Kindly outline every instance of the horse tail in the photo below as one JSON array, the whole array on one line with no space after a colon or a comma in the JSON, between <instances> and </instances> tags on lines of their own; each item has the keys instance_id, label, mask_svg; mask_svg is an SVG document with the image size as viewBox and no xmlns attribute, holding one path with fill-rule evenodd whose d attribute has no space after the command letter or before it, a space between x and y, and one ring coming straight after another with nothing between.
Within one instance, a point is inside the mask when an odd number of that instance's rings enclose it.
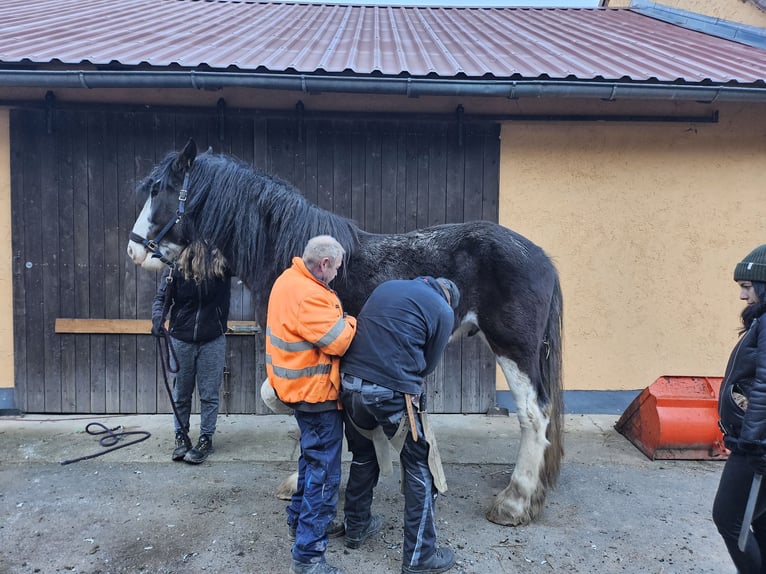
<instances>
[{"instance_id":1,"label":"horse tail","mask_svg":"<svg viewBox=\"0 0 766 574\"><path fill-rule=\"evenodd\" d=\"M547 410L549 417L549 423L546 433L546 439L550 442L544 454L544 466L541 477L546 489L557 485L560 472L561 462L564 454L563 445L563 432L564 422L562 376L562 341L563 319L563 302L560 281L556 273L553 293L551 299L546 330L546 337L547 347L540 355L540 368L542 383L548 399Z\"/></svg>"}]
</instances>

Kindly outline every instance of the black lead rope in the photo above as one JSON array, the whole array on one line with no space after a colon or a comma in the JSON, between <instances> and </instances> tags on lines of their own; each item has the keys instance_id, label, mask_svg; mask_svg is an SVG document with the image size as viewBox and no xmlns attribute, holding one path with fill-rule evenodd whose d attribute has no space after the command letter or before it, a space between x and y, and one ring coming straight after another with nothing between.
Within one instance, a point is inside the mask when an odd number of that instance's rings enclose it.
<instances>
[{"instance_id":1,"label":"black lead rope","mask_svg":"<svg viewBox=\"0 0 766 574\"><path fill-rule=\"evenodd\" d=\"M97 422L92 422L87 425L85 430L88 434L96 436L103 435L99 440L99 444L106 449L100 452L68 460L61 462L61 465L66 465L84 460L91 459L122 448L133 445L148 439L152 435L147 431L132 431L114 432L123 427L119 426L110 429L101 423ZM118 444L124 437L141 435L140 437L125 443ZM91 430L94 426L99 430Z\"/></svg>"},{"instance_id":2,"label":"black lead rope","mask_svg":"<svg viewBox=\"0 0 766 574\"><path fill-rule=\"evenodd\" d=\"M162 336L157 339L159 353L161 360L164 385L170 401L175 418L178 422L186 441L190 442L188 434L188 429L182 423L172 394L172 390L169 383L168 373L177 373L179 369L177 357L172 341L171 337L167 331L163 329Z\"/></svg>"},{"instance_id":3,"label":"black lead rope","mask_svg":"<svg viewBox=\"0 0 766 574\"><path fill-rule=\"evenodd\" d=\"M91 422L86 426L85 431L92 436L104 435L99 440L99 444L106 449L97 453L63 461L60 465L66 465L81 461L95 458L116 450L139 443L149 438L152 434L147 431L132 431L114 432L123 427L119 425L110 429L101 423L97 422ZM162 336L157 338L159 352L161 359L164 384L170 400L176 420L180 420L168 380L168 373L178 373L178 363L175 351L169 334L163 330ZM121 444L117 444L126 437L142 435L138 438ZM183 432L188 441L188 432L184 427ZM170 358L175 366L171 366ZM92 430L93 426L99 430Z\"/></svg>"}]
</instances>

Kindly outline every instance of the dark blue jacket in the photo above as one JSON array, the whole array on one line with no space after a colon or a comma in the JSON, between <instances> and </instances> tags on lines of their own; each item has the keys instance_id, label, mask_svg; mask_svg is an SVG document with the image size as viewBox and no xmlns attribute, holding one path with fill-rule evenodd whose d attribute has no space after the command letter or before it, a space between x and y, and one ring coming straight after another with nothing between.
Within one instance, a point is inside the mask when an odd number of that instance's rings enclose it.
<instances>
[{"instance_id":1,"label":"dark blue jacket","mask_svg":"<svg viewBox=\"0 0 766 574\"><path fill-rule=\"evenodd\" d=\"M420 277L410 280L393 280L382 283L370 295L357 317L357 333L341 361L341 371L400 392L417 395L422 392L423 379L435 369L445 349L453 328L454 314L442 290L433 277Z\"/></svg>"},{"instance_id":2,"label":"dark blue jacket","mask_svg":"<svg viewBox=\"0 0 766 574\"><path fill-rule=\"evenodd\" d=\"M752 321L750 327L742 336L732 352L727 366L719 397L719 416L727 448L741 453L766 454L766 324L762 324L763 315ZM747 398L747 409L745 410L736 403L734 397L735 392Z\"/></svg>"}]
</instances>

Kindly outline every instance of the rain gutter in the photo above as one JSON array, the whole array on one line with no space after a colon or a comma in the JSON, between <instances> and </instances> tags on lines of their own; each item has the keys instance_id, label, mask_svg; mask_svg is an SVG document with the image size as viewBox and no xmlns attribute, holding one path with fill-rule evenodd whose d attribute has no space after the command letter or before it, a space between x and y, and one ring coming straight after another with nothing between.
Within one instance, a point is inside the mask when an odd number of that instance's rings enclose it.
<instances>
[{"instance_id":1,"label":"rain gutter","mask_svg":"<svg viewBox=\"0 0 766 574\"><path fill-rule=\"evenodd\" d=\"M0 70L0 87L82 88L89 89L120 88L190 88L202 90L218 90L231 87L296 91L306 93L345 93L420 96L502 97L511 99L528 98L588 98L604 100L673 100L707 102L766 102L766 87L719 85L645 83L604 81L531 80L419 78L256 73L248 72L170 71L158 70L136 71L60 70Z\"/></svg>"}]
</instances>

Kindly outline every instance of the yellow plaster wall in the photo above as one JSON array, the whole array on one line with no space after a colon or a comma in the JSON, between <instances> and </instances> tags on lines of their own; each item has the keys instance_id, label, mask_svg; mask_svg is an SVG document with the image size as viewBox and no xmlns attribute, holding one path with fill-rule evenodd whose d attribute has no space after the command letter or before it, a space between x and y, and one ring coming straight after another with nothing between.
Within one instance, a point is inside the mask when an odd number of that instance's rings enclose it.
<instances>
[{"instance_id":1,"label":"yellow plaster wall","mask_svg":"<svg viewBox=\"0 0 766 574\"><path fill-rule=\"evenodd\" d=\"M539 243L555 260L561 275L565 308L565 389L641 389L662 375L722 376L729 351L736 341L741 307L732 274L734 264L755 246L766 243L766 206L763 175L766 171L766 108L722 108L720 124L634 123L506 123L502 129L500 180L500 222Z\"/></svg>"},{"instance_id":2,"label":"yellow plaster wall","mask_svg":"<svg viewBox=\"0 0 766 574\"><path fill-rule=\"evenodd\" d=\"M10 156L9 113L7 109L0 108L0 247L0 303L0 388L13 388L14 382L13 339L12 252L11 244Z\"/></svg>"}]
</instances>

